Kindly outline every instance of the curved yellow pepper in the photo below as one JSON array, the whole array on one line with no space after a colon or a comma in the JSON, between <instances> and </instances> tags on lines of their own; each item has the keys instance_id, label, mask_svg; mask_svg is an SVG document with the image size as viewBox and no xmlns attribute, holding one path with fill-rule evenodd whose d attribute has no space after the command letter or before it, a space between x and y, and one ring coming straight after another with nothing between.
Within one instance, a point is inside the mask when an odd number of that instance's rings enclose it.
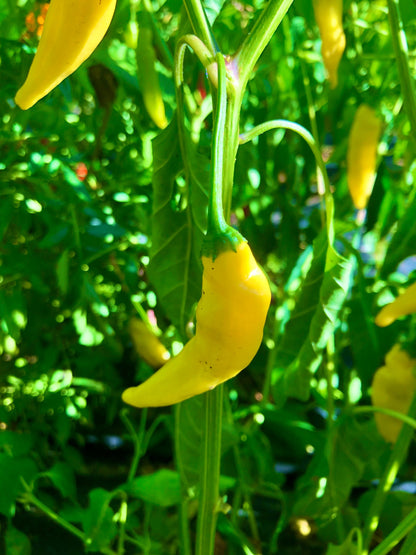
<instances>
[{"instance_id":1,"label":"curved yellow pepper","mask_svg":"<svg viewBox=\"0 0 416 555\"><path fill-rule=\"evenodd\" d=\"M372 405L396 411L403 414L407 414L414 394L416 390L416 379L412 371L416 366L416 360L411 358L407 352L402 350L400 345L395 345L385 357L385 365L377 370L373 377L371 393ZM375 413L375 421L380 434L388 442L395 443L403 424L401 421L396 418L380 413Z\"/></svg>"},{"instance_id":2,"label":"curved yellow pepper","mask_svg":"<svg viewBox=\"0 0 416 555\"><path fill-rule=\"evenodd\" d=\"M154 407L174 404L212 389L239 373L251 362L260 346L263 335L263 329L271 298L270 288L267 278L257 264L247 242L239 243L236 251L226 251L219 254L215 260L206 257L202 258L203 268L202 296L198 303L196 313L196 333L179 354L168 361L165 365L142 384L123 391L122 400L136 407Z\"/></svg>"},{"instance_id":3,"label":"curved yellow pepper","mask_svg":"<svg viewBox=\"0 0 416 555\"><path fill-rule=\"evenodd\" d=\"M348 186L354 205L358 209L362 209L366 207L374 186L376 165L377 149L382 128L382 122L377 116L375 110L366 104L363 104L357 109L350 132L348 141L347 164L347 178Z\"/></svg>"},{"instance_id":4,"label":"curved yellow pepper","mask_svg":"<svg viewBox=\"0 0 416 555\"><path fill-rule=\"evenodd\" d=\"M410 286L392 302L382 308L376 317L375 322L378 326L383 327L389 326L391 324L398 318L405 315L416 313L416 282Z\"/></svg>"},{"instance_id":5,"label":"curved yellow pepper","mask_svg":"<svg viewBox=\"0 0 416 555\"><path fill-rule=\"evenodd\" d=\"M338 67L345 49L346 41L342 23L343 5L343 0L314 0L313 5L316 22L319 28L322 43L321 46L321 51L331 88L336 88L338 81Z\"/></svg>"},{"instance_id":6,"label":"curved yellow pepper","mask_svg":"<svg viewBox=\"0 0 416 555\"><path fill-rule=\"evenodd\" d=\"M117 0L51 0L50 6L46 16L43 32L34 58L26 80L17 93L15 99L16 104L24 110L30 108L79 67L91 54L103 38L109 26L113 16Z\"/></svg>"},{"instance_id":7,"label":"curved yellow pepper","mask_svg":"<svg viewBox=\"0 0 416 555\"><path fill-rule=\"evenodd\" d=\"M158 338L147 326L143 321L136 318L130 318L128 325L128 331L132 341L135 350L142 359L153 368L157 369L164 365L170 357L170 354Z\"/></svg>"}]
</instances>

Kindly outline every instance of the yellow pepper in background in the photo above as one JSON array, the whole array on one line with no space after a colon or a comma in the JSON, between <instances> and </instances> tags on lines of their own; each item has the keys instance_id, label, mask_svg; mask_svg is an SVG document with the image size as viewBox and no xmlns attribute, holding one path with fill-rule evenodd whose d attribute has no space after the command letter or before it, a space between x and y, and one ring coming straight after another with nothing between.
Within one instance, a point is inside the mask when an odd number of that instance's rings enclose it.
<instances>
[{"instance_id":1,"label":"yellow pepper in background","mask_svg":"<svg viewBox=\"0 0 416 555\"><path fill-rule=\"evenodd\" d=\"M342 18L343 12L343 0L313 0L313 4L315 19L319 29L322 43L321 48L321 52L331 88L336 88L338 81L338 69L346 44L346 40L343 28Z\"/></svg>"},{"instance_id":2,"label":"yellow pepper in background","mask_svg":"<svg viewBox=\"0 0 416 555\"><path fill-rule=\"evenodd\" d=\"M374 109L364 103L357 109L350 132L348 141L347 164L347 179L349 191L355 207L359 209L365 208L371 195L375 181L377 150L382 128L382 122L378 117Z\"/></svg>"},{"instance_id":3,"label":"yellow pepper in background","mask_svg":"<svg viewBox=\"0 0 416 555\"><path fill-rule=\"evenodd\" d=\"M145 107L150 117L153 121L160 129L164 129L168 123L165 113L165 108L160 87L159 78L155 65L156 61L156 57L152 42L153 34L150 26L140 24L139 29L138 42L136 52L136 57L138 72L139 83Z\"/></svg>"},{"instance_id":4,"label":"yellow pepper in background","mask_svg":"<svg viewBox=\"0 0 416 555\"><path fill-rule=\"evenodd\" d=\"M403 414L407 414L416 389L416 379L412 371L416 366L416 359L412 359L407 352L401 349L400 345L396 344L385 357L385 365L377 370L374 375L372 383L371 394L372 404L375 406L392 410ZM381 436L388 442L394 443L396 441L403 424L401 421L396 418L380 413L375 413L375 419L378 430Z\"/></svg>"},{"instance_id":5,"label":"yellow pepper in background","mask_svg":"<svg viewBox=\"0 0 416 555\"><path fill-rule=\"evenodd\" d=\"M389 326L391 324L398 318L405 315L416 313L416 282L410 286L392 302L382 308L376 317L375 322L378 326L383 327Z\"/></svg>"},{"instance_id":6,"label":"yellow pepper in background","mask_svg":"<svg viewBox=\"0 0 416 555\"><path fill-rule=\"evenodd\" d=\"M130 318L128 325L128 331L132 341L135 350L142 359L153 368L157 369L164 365L170 357L170 354L158 338L148 327L143 321L136 318Z\"/></svg>"},{"instance_id":7,"label":"yellow pepper in background","mask_svg":"<svg viewBox=\"0 0 416 555\"><path fill-rule=\"evenodd\" d=\"M25 82L16 94L15 101L18 106L25 110L31 107L77 69L92 53L105 35L113 16L117 0L51 0L50 6L46 16L42 35L34 58Z\"/></svg>"},{"instance_id":8,"label":"yellow pepper in background","mask_svg":"<svg viewBox=\"0 0 416 555\"><path fill-rule=\"evenodd\" d=\"M231 250L222 252L213 260L207 257L202 257L203 271L202 295L196 310L196 333L179 354L168 361L165 365L142 384L124 391L122 397L123 401L136 407L154 407L171 405L207 391L233 377L249 365L260 347L263 335L263 329L271 298L269 283L263 271L259 268L248 244L242 241L237 247L236 252Z\"/></svg>"}]
</instances>

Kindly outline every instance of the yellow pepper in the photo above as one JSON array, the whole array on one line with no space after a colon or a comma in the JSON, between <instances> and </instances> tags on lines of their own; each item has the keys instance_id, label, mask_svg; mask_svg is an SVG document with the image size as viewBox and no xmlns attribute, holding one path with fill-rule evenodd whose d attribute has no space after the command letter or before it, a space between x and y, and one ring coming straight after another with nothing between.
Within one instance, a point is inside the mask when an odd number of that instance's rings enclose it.
<instances>
[{"instance_id":1,"label":"yellow pepper","mask_svg":"<svg viewBox=\"0 0 416 555\"><path fill-rule=\"evenodd\" d=\"M389 326L391 324L398 318L405 315L416 313L416 282L410 286L392 302L382 308L376 317L375 322L378 326L383 327Z\"/></svg>"},{"instance_id":2,"label":"yellow pepper","mask_svg":"<svg viewBox=\"0 0 416 555\"><path fill-rule=\"evenodd\" d=\"M142 359L153 368L157 369L164 365L171 356L165 347L158 338L148 327L143 321L136 318L130 318L128 325L128 331L132 341L135 350Z\"/></svg>"},{"instance_id":3,"label":"yellow pepper","mask_svg":"<svg viewBox=\"0 0 416 555\"><path fill-rule=\"evenodd\" d=\"M34 58L26 80L17 93L15 99L16 104L24 110L30 108L79 67L91 54L103 38L109 26L113 16L117 0L51 0L50 6L46 16L43 32Z\"/></svg>"},{"instance_id":4,"label":"yellow pepper","mask_svg":"<svg viewBox=\"0 0 416 555\"><path fill-rule=\"evenodd\" d=\"M345 49L346 41L342 23L343 5L343 0L313 0L313 5L316 22L319 28L322 43L321 49L323 60L328 76L331 88L336 88L338 81L338 67Z\"/></svg>"},{"instance_id":5,"label":"yellow pepper","mask_svg":"<svg viewBox=\"0 0 416 555\"><path fill-rule=\"evenodd\" d=\"M271 298L269 283L263 272L259 267L247 243L242 241L235 250L222 251L213 261L211 257L202 257L203 271L202 296L198 303L196 313L196 333L179 354L168 361L165 365L142 384L124 391L122 397L125 402L136 407L154 407L174 404L212 389L239 373L251 362L260 346L263 335L263 329Z\"/></svg>"},{"instance_id":6,"label":"yellow pepper","mask_svg":"<svg viewBox=\"0 0 416 555\"><path fill-rule=\"evenodd\" d=\"M137 62L139 83L141 90L144 104L148 114L153 121L160 129L164 129L168 124L165 112L165 108L160 87L158 74L155 66L156 60L155 52L152 43L153 34L151 28L146 25L140 25L138 39L138 45L136 51L136 58Z\"/></svg>"},{"instance_id":7,"label":"yellow pepper","mask_svg":"<svg viewBox=\"0 0 416 555\"><path fill-rule=\"evenodd\" d=\"M416 363L416 359L412 359L407 352L401 349L400 345L396 344L385 357L385 365L377 370L373 378L371 392L372 405L392 410L403 414L407 414L416 389L416 379L413 373ZM399 419L380 413L375 413L375 421L380 434L387 441L393 443L396 441L403 424Z\"/></svg>"},{"instance_id":8,"label":"yellow pepper","mask_svg":"<svg viewBox=\"0 0 416 555\"><path fill-rule=\"evenodd\" d=\"M374 184L376 172L376 165L377 149L382 128L382 122L377 116L375 110L365 104L363 104L357 109L348 139L347 168L347 177L348 187L354 204L357 209L361 209L365 208L371 195Z\"/></svg>"}]
</instances>

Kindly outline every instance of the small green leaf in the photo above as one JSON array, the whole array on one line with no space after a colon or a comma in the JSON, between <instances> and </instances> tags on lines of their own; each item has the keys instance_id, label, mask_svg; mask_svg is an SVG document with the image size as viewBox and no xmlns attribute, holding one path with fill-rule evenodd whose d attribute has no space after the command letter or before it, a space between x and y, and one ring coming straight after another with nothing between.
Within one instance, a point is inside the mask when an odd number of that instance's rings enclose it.
<instances>
[{"instance_id":1,"label":"small green leaf","mask_svg":"<svg viewBox=\"0 0 416 555\"><path fill-rule=\"evenodd\" d=\"M58 462L49 470L43 475L46 476L51 480L55 487L59 490L63 497L75 498L76 492L76 488L74 474L71 468L67 464L62 462Z\"/></svg>"},{"instance_id":2,"label":"small green leaf","mask_svg":"<svg viewBox=\"0 0 416 555\"><path fill-rule=\"evenodd\" d=\"M22 532L12 526L8 526L6 531L5 538L6 555L31 555L31 546L29 538Z\"/></svg>"},{"instance_id":3,"label":"small green leaf","mask_svg":"<svg viewBox=\"0 0 416 555\"><path fill-rule=\"evenodd\" d=\"M114 513L109 505L113 497L113 494L101 488L93 489L89 494L90 505L84 512L82 516L82 522L83 528L90 541L85 551L100 551L108 547L117 534L117 528L114 521Z\"/></svg>"},{"instance_id":4,"label":"small green leaf","mask_svg":"<svg viewBox=\"0 0 416 555\"><path fill-rule=\"evenodd\" d=\"M126 488L128 493L134 497L137 497L147 502L163 507L167 507L179 504L181 500L181 493L180 478L178 473L167 469L161 469L155 473L135 478L130 485Z\"/></svg>"}]
</instances>

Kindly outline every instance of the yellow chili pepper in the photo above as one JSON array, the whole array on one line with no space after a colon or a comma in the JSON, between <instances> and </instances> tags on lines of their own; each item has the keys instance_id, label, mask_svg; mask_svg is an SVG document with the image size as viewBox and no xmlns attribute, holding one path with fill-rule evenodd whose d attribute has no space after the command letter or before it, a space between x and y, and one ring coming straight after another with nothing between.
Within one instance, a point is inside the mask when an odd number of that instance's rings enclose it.
<instances>
[{"instance_id":1,"label":"yellow chili pepper","mask_svg":"<svg viewBox=\"0 0 416 555\"><path fill-rule=\"evenodd\" d=\"M222 252L213 260L207 256L202 258L203 268L202 296L198 303L196 313L196 333L179 354L168 361L164 366L141 385L125 390L122 397L125 402L136 407L151 407L171 405L212 389L239 373L251 362L260 346L263 335L263 329L271 297L268 280L257 264L247 243L241 242L235 252L231 250Z\"/></svg>"},{"instance_id":2,"label":"yellow chili pepper","mask_svg":"<svg viewBox=\"0 0 416 555\"><path fill-rule=\"evenodd\" d=\"M117 0L51 0L49 9L47 13L41 38L26 80L16 94L15 101L20 108L27 109L31 107L79 67L91 54L103 38L109 26L113 16Z\"/></svg>"},{"instance_id":3,"label":"yellow chili pepper","mask_svg":"<svg viewBox=\"0 0 416 555\"><path fill-rule=\"evenodd\" d=\"M372 404L375 406L392 410L403 414L407 414L416 389L416 379L412 371L416 366L416 359L412 359L407 352L401 349L400 345L395 345L386 356L385 361L385 365L377 370L373 378L371 393ZM396 418L377 412L375 415L376 424L380 434L387 441L393 443L396 441L403 424L401 421Z\"/></svg>"},{"instance_id":4,"label":"yellow chili pepper","mask_svg":"<svg viewBox=\"0 0 416 555\"><path fill-rule=\"evenodd\" d=\"M416 282L410 286L392 302L382 308L376 317L375 322L378 326L383 327L389 326L391 324L398 318L405 315L416 313Z\"/></svg>"},{"instance_id":5,"label":"yellow chili pepper","mask_svg":"<svg viewBox=\"0 0 416 555\"><path fill-rule=\"evenodd\" d=\"M138 355L153 368L157 369L164 365L170 357L170 354L158 338L148 327L143 321L136 318L131 318L128 324L128 331L135 349Z\"/></svg>"},{"instance_id":6,"label":"yellow chili pepper","mask_svg":"<svg viewBox=\"0 0 416 555\"><path fill-rule=\"evenodd\" d=\"M322 43L321 46L321 51L331 88L336 88L338 81L338 67L342 57L346 44L346 40L342 24L343 0L313 0L313 5L316 22L319 28Z\"/></svg>"},{"instance_id":7,"label":"yellow chili pepper","mask_svg":"<svg viewBox=\"0 0 416 555\"><path fill-rule=\"evenodd\" d=\"M377 149L382 128L382 122L377 116L375 110L365 104L361 104L357 110L353 122L349 136L348 144L347 163L347 177L348 187L354 204L357 209L362 209L366 207L374 186L376 165Z\"/></svg>"},{"instance_id":8,"label":"yellow chili pepper","mask_svg":"<svg viewBox=\"0 0 416 555\"><path fill-rule=\"evenodd\" d=\"M150 117L159 128L164 129L168 124L165 112L165 108L163 100L159 81L159 77L155 66L156 60L155 52L152 43L153 34L151 28L145 25L140 25L136 55L139 82L145 107Z\"/></svg>"}]
</instances>

